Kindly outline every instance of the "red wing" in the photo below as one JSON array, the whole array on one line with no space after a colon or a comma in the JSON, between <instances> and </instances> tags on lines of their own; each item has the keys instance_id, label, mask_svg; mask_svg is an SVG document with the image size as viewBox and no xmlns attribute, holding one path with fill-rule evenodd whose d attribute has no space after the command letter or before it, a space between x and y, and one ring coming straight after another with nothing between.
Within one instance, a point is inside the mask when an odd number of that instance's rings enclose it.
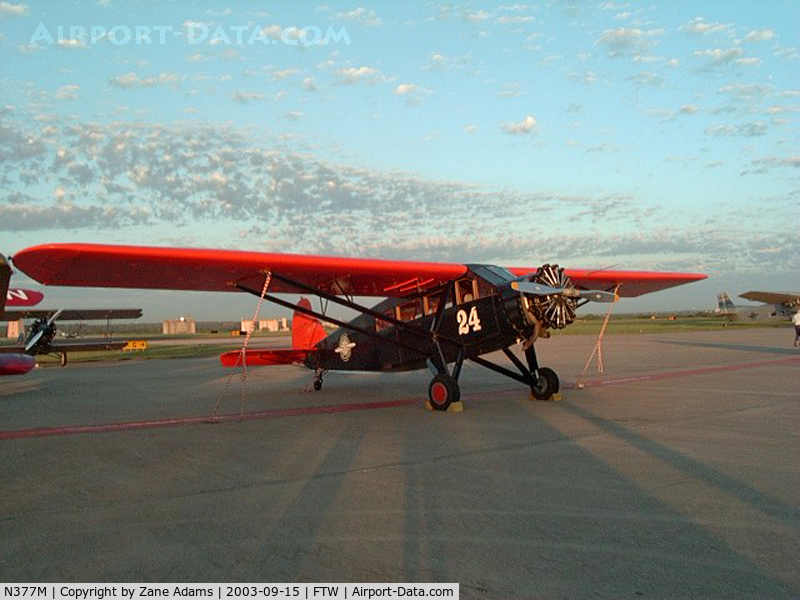
<instances>
[{"instance_id":1,"label":"red wing","mask_svg":"<svg viewBox=\"0 0 800 600\"><path fill-rule=\"evenodd\" d=\"M425 289L461 277L468 269L462 264L435 263L220 250L81 244L51 244L25 249L14 256L14 265L38 281L49 285L217 291L237 291L233 284L245 281L252 287L260 287L256 282L263 272L268 270L332 294L364 296L403 296L418 289ZM298 292L281 282L273 280L269 292Z\"/></svg>"},{"instance_id":2,"label":"red wing","mask_svg":"<svg viewBox=\"0 0 800 600\"><path fill-rule=\"evenodd\" d=\"M602 290L613 291L616 285L619 285L618 295L622 297L634 297L707 278L704 274L692 273L604 270L566 269L566 273L577 287L587 290ZM535 272L536 268L511 268L512 273L519 276Z\"/></svg>"},{"instance_id":3,"label":"red wing","mask_svg":"<svg viewBox=\"0 0 800 600\"><path fill-rule=\"evenodd\" d=\"M36 280L49 285L219 291L236 291L236 282L246 282L251 289L261 287L256 283L264 271L272 271L291 279L330 293L362 296L401 297L419 289L426 289L466 275L467 268L464 264L405 261L267 253L223 250L81 244L53 244L28 248L15 255L14 264ZM620 284L619 295L632 297L705 278L702 274L573 269L566 271L576 285L584 289L613 290L615 285ZM292 293L300 291L274 279L270 286L270 292ZM536 268L510 268L517 275L535 272Z\"/></svg>"}]
</instances>

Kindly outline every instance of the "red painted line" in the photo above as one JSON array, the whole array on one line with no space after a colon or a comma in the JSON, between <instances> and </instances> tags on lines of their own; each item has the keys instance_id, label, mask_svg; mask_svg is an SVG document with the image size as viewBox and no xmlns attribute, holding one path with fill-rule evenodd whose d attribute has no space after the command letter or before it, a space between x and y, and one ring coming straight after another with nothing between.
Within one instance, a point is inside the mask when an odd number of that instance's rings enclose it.
<instances>
[{"instance_id":1,"label":"red painted line","mask_svg":"<svg viewBox=\"0 0 800 600\"><path fill-rule=\"evenodd\" d=\"M800 360L800 356L787 358L767 360L754 362L684 370L659 373L615 379L599 380L588 381L583 383L584 386L614 385L672 378L746 369L781 364Z\"/></svg>"},{"instance_id":2,"label":"red painted line","mask_svg":"<svg viewBox=\"0 0 800 600\"><path fill-rule=\"evenodd\" d=\"M377 402L355 403L267 410L241 414L228 414L215 417L206 416L101 424L93 425L27 429L8 431L0 431L0 440L93 433L123 431L225 422L244 420L259 420L321 414L333 414L345 412L386 408L419 404L417 398L391 401Z\"/></svg>"}]
</instances>

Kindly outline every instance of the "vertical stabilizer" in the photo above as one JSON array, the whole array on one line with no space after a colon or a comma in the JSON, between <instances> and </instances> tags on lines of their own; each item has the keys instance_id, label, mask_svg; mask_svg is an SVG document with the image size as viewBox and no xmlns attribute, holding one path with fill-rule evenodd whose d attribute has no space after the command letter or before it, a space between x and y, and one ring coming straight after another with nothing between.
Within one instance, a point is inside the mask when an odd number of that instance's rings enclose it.
<instances>
[{"instance_id":1,"label":"vertical stabilizer","mask_svg":"<svg viewBox=\"0 0 800 600\"><path fill-rule=\"evenodd\" d=\"M735 312L736 308L726 291L717 295L718 307L718 312L724 314Z\"/></svg>"},{"instance_id":2,"label":"vertical stabilizer","mask_svg":"<svg viewBox=\"0 0 800 600\"><path fill-rule=\"evenodd\" d=\"M318 342L327 337L327 334L318 319L295 310L292 321L292 348L297 349L306 350L313 349ZM310 310L312 305L309 300L302 297L297 305Z\"/></svg>"}]
</instances>

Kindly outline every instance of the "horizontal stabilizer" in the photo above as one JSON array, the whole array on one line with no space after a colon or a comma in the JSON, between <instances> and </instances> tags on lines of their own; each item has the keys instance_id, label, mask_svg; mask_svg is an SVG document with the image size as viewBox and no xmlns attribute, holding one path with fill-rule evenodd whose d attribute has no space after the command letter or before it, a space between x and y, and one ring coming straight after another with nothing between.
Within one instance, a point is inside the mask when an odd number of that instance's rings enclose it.
<instances>
[{"instance_id":1,"label":"horizontal stabilizer","mask_svg":"<svg viewBox=\"0 0 800 600\"><path fill-rule=\"evenodd\" d=\"M278 365L301 364L307 358L308 351L304 350L286 348L284 349L252 349L246 351L246 362L248 366L265 366ZM237 367L242 365L242 351L233 351L221 355L220 358L222 365L228 367Z\"/></svg>"}]
</instances>

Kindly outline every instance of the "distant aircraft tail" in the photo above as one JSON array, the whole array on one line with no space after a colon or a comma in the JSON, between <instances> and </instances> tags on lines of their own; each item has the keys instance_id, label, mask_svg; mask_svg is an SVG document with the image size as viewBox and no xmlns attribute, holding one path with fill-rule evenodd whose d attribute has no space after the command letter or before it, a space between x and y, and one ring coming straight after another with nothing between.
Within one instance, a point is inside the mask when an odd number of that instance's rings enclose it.
<instances>
[{"instance_id":1,"label":"distant aircraft tail","mask_svg":"<svg viewBox=\"0 0 800 600\"><path fill-rule=\"evenodd\" d=\"M727 292L723 292L717 295L718 308L718 312L722 314L726 314L731 313L736 311L736 307L730 298Z\"/></svg>"},{"instance_id":2,"label":"distant aircraft tail","mask_svg":"<svg viewBox=\"0 0 800 600\"><path fill-rule=\"evenodd\" d=\"M264 349L247 349L246 354L247 366L261 366L295 364L302 364L314 349L316 344L327 336L320 322L317 318L295 311L292 322L292 348ZM240 366L243 362L242 351L234 351L223 354L220 358L223 365L230 367ZM309 300L302 297L297 306L311 310L311 304Z\"/></svg>"}]
</instances>

